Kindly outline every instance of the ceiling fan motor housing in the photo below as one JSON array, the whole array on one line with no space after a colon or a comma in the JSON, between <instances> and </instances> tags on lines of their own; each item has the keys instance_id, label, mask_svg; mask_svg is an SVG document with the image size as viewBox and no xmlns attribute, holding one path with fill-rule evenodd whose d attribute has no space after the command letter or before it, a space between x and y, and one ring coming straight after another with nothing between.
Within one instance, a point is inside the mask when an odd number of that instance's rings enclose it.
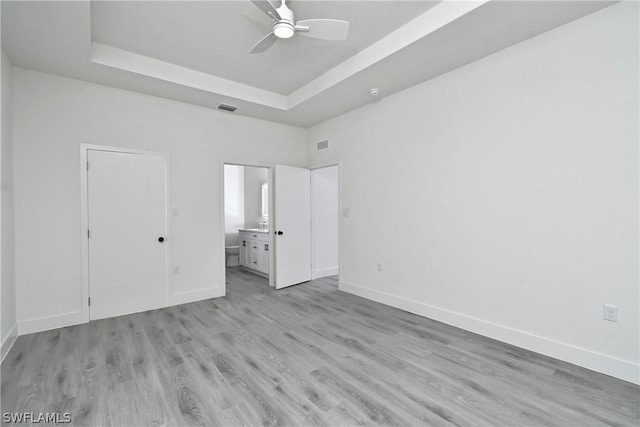
<instances>
[{"instance_id":1,"label":"ceiling fan motor housing","mask_svg":"<svg viewBox=\"0 0 640 427\"><path fill-rule=\"evenodd\" d=\"M279 8L276 9L280 16L282 20L279 22L286 21L293 25L294 23L294 15L293 11L286 6L286 4L282 4Z\"/></svg>"},{"instance_id":2,"label":"ceiling fan motor housing","mask_svg":"<svg viewBox=\"0 0 640 427\"><path fill-rule=\"evenodd\" d=\"M295 23L293 11L290 10L286 5L287 4L283 4L278 8L276 9L281 18L282 19L274 24L273 31L276 36L280 38L289 38L293 36L295 32L294 23Z\"/></svg>"}]
</instances>

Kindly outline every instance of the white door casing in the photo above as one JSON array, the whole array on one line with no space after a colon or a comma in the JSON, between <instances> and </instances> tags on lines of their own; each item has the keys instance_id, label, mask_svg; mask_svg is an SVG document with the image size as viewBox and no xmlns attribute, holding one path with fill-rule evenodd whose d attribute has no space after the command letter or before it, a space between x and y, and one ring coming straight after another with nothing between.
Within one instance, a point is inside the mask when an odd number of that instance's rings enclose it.
<instances>
[{"instance_id":1,"label":"white door casing","mask_svg":"<svg viewBox=\"0 0 640 427\"><path fill-rule=\"evenodd\" d=\"M87 177L87 211L89 236L88 243L88 277L91 302L89 310L91 320L132 313L167 306L167 266L168 262L167 209L167 162L164 154L106 151L89 149L87 153L88 166Z\"/></svg>"},{"instance_id":2,"label":"white door casing","mask_svg":"<svg viewBox=\"0 0 640 427\"><path fill-rule=\"evenodd\" d=\"M279 289L311 280L311 197L310 170L304 168L275 165L275 187L274 191L275 207L275 223L273 227L275 234L275 288Z\"/></svg>"}]
</instances>

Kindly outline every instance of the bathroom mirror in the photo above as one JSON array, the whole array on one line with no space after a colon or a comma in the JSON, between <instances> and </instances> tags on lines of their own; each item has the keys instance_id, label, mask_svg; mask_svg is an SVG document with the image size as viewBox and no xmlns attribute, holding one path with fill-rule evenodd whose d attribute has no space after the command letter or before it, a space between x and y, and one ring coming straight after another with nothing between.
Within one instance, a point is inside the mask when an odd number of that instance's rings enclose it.
<instances>
[{"instance_id":1,"label":"bathroom mirror","mask_svg":"<svg viewBox=\"0 0 640 427\"><path fill-rule=\"evenodd\" d=\"M261 201L262 210L261 208L262 216L266 221L268 219L269 213L269 209L268 205L269 201L268 184L266 182L262 184L261 189L261 195L262 203Z\"/></svg>"}]
</instances>

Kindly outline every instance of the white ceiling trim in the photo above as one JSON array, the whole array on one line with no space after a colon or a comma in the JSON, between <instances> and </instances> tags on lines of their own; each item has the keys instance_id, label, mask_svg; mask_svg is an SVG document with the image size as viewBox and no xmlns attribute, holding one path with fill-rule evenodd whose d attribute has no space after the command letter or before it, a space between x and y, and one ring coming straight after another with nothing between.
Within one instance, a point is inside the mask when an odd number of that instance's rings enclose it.
<instances>
[{"instance_id":1,"label":"white ceiling trim","mask_svg":"<svg viewBox=\"0 0 640 427\"><path fill-rule=\"evenodd\" d=\"M296 90L288 96L289 106L291 108L323 92L333 86L360 72L450 23L491 0L474 0L470 1L444 0L409 22L338 65L302 87Z\"/></svg>"},{"instance_id":2,"label":"white ceiling trim","mask_svg":"<svg viewBox=\"0 0 640 427\"><path fill-rule=\"evenodd\" d=\"M181 85L270 107L282 110L288 110L288 103L287 96L265 90L184 67L96 42L92 42L90 62L146 76Z\"/></svg>"},{"instance_id":3,"label":"white ceiling trim","mask_svg":"<svg viewBox=\"0 0 640 427\"><path fill-rule=\"evenodd\" d=\"M469 1L451 0L444 0L408 23L288 95L283 95L192 69L95 42L91 43L91 62L184 86L285 111L289 110L368 68L486 3L491 0L473 0Z\"/></svg>"}]
</instances>

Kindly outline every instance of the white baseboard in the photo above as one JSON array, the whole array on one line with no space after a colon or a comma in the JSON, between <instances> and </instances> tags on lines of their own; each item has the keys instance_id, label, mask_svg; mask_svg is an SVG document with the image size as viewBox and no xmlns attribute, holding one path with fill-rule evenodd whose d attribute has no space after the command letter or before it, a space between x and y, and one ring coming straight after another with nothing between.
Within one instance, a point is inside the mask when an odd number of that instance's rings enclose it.
<instances>
[{"instance_id":1,"label":"white baseboard","mask_svg":"<svg viewBox=\"0 0 640 427\"><path fill-rule=\"evenodd\" d=\"M334 275L338 275L339 269L338 267L334 267L332 268L313 270L312 273L312 279L316 279L320 278Z\"/></svg>"},{"instance_id":2,"label":"white baseboard","mask_svg":"<svg viewBox=\"0 0 640 427\"><path fill-rule=\"evenodd\" d=\"M432 319L510 344L519 347L539 353L637 384L640 384L640 365L624 360L576 346L498 324L441 308L408 299L343 281L339 285L339 290Z\"/></svg>"},{"instance_id":3,"label":"white baseboard","mask_svg":"<svg viewBox=\"0 0 640 427\"><path fill-rule=\"evenodd\" d=\"M207 299L220 297L225 296L225 287L216 287L214 288L209 288L197 290L190 291L174 294L170 305L176 305L188 303Z\"/></svg>"},{"instance_id":4,"label":"white baseboard","mask_svg":"<svg viewBox=\"0 0 640 427\"><path fill-rule=\"evenodd\" d=\"M2 341L0 348L0 363L3 361L5 357L9 352L16 340L18 335L18 327L16 322L9 331L7 335Z\"/></svg>"},{"instance_id":5,"label":"white baseboard","mask_svg":"<svg viewBox=\"0 0 640 427\"><path fill-rule=\"evenodd\" d=\"M74 312L69 312L56 315L24 320L18 321L18 331L19 335L23 335L38 332L64 327L83 323L81 310Z\"/></svg>"},{"instance_id":6,"label":"white baseboard","mask_svg":"<svg viewBox=\"0 0 640 427\"><path fill-rule=\"evenodd\" d=\"M22 335L54 329L83 323L81 310L76 312L69 312L56 315L24 320L19 321L17 325L17 331L19 335ZM173 295L171 302L168 306L177 305L211 298L220 297L225 295L225 288L217 287L180 293ZM4 351L4 342L2 348Z\"/></svg>"}]
</instances>

